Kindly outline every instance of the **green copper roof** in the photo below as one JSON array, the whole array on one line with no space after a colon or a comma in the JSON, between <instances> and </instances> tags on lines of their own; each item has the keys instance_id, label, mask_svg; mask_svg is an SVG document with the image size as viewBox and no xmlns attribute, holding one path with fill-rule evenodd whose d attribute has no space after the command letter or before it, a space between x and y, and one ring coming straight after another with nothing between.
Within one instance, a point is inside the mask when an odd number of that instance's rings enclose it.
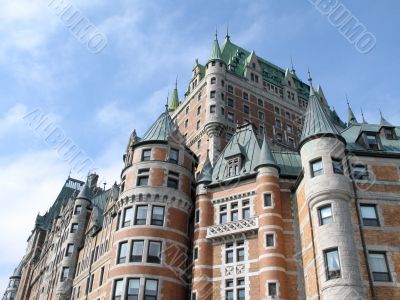
<instances>
[{"instance_id":1,"label":"green copper roof","mask_svg":"<svg viewBox=\"0 0 400 300\"><path fill-rule=\"evenodd\" d=\"M307 140L315 136L326 134L331 135L340 136L340 134L333 123L331 119L323 108L313 88L311 86L310 94L309 103L307 108L305 120L303 129L300 141L300 145Z\"/></svg>"},{"instance_id":2,"label":"green copper roof","mask_svg":"<svg viewBox=\"0 0 400 300\"><path fill-rule=\"evenodd\" d=\"M380 121L380 125L382 126L389 127L393 127L393 125L384 118L381 111L380 112L380 117L381 117Z\"/></svg>"},{"instance_id":3,"label":"green copper roof","mask_svg":"<svg viewBox=\"0 0 400 300\"><path fill-rule=\"evenodd\" d=\"M258 163L255 168L256 169L263 166L269 166L276 167L279 171L279 168L271 151L270 147L267 142L266 139L266 137L264 136L262 144L258 161Z\"/></svg>"},{"instance_id":4,"label":"green copper roof","mask_svg":"<svg viewBox=\"0 0 400 300\"><path fill-rule=\"evenodd\" d=\"M348 105L348 126L350 126L358 124L358 122L349 104Z\"/></svg>"},{"instance_id":5,"label":"green copper roof","mask_svg":"<svg viewBox=\"0 0 400 300\"><path fill-rule=\"evenodd\" d=\"M203 168L200 173L197 180L197 183L210 182L212 181L212 168L213 170L211 163L209 159L209 154L207 151L207 156L205 162L203 166Z\"/></svg>"},{"instance_id":6,"label":"green copper roof","mask_svg":"<svg viewBox=\"0 0 400 300\"><path fill-rule=\"evenodd\" d=\"M179 104L178 92L177 85L177 81L175 84L175 88L174 88L170 102L168 107L169 111L173 111L178 108Z\"/></svg>"},{"instance_id":7,"label":"green copper roof","mask_svg":"<svg viewBox=\"0 0 400 300\"><path fill-rule=\"evenodd\" d=\"M223 61L221 51L219 46L217 34L216 33L213 43L211 53L209 59L209 61L218 60Z\"/></svg>"},{"instance_id":8,"label":"green copper roof","mask_svg":"<svg viewBox=\"0 0 400 300\"><path fill-rule=\"evenodd\" d=\"M163 112L159 117L152 125L144 135L140 141L140 142L147 141L166 141L168 137L174 130L175 132L176 127L167 111Z\"/></svg>"}]
</instances>

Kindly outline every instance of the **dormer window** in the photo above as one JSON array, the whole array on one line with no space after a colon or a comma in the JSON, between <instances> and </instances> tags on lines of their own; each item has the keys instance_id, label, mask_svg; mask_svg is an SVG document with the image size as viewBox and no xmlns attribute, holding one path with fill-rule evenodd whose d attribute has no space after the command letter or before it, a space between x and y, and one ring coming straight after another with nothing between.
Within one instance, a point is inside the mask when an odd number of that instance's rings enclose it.
<instances>
[{"instance_id":1,"label":"dormer window","mask_svg":"<svg viewBox=\"0 0 400 300\"><path fill-rule=\"evenodd\" d=\"M366 133L367 140L367 144L369 148L370 149L375 150L379 150L379 148L378 139L376 134L372 134L368 133L367 135Z\"/></svg>"},{"instance_id":2,"label":"dormer window","mask_svg":"<svg viewBox=\"0 0 400 300\"><path fill-rule=\"evenodd\" d=\"M237 157L229 160L228 161L226 173L226 176L229 177L235 176L239 175L239 171L240 169L239 165L240 163L240 159Z\"/></svg>"},{"instance_id":3,"label":"dormer window","mask_svg":"<svg viewBox=\"0 0 400 300\"><path fill-rule=\"evenodd\" d=\"M386 139L390 140L394 140L396 139L396 135L394 129L392 128L384 128L384 132Z\"/></svg>"}]
</instances>

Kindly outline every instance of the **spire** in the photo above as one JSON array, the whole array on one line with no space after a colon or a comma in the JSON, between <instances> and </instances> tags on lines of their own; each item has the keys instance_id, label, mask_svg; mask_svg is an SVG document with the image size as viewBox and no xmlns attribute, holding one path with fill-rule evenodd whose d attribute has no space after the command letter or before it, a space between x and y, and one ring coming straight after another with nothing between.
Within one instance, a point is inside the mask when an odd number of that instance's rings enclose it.
<instances>
[{"instance_id":1,"label":"spire","mask_svg":"<svg viewBox=\"0 0 400 300\"><path fill-rule=\"evenodd\" d=\"M177 87L177 79L176 77L175 87L172 93L172 95L171 99L169 103L168 109L169 111L173 111L178 108L179 104L178 92Z\"/></svg>"},{"instance_id":2,"label":"spire","mask_svg":"<svg viewBox=\"0 0 400 300\"><path fill-rule=\"evenodd\" d=\"M294 67L293 59L291 55L291 72L294 76L296 73Z\"/></svg>"},{"instance_id":3,"label":"spire","mask_svg":"<svg viewBox=\"0 0 400 300\"><path fill-rule=\"evenodd\" d=\"M361 108L362 122L364 124L368 124L368 123L365 119L362 108Z\"/></svg>"},{"instance_id":4,"label":"spire","mask_svg":"<svg viewBox=\"0 0 400 300\"><path fill-rule=\"evenodd\" d=\"M207 150L206 160L205 161L202 170L199 175L197 181L197 183L202 183L211 182L212 180L212 172L213 168L211 162L209 158L209 150Z\"/></svg>"},{"instance_id":5,"label":"spire","mask_svg":"<svg viewBox=\"0 0 400 300\"><path fill-rule=\"evenodd\" d=\"M336 128L326 110L322 107L317 94L314 89L310 84L310 94L305 119L304 125L300 141L300 148L306 141L323 136L334 136L340 139L345 143L345 141Z\"/></svg>"},{"instance_id":6,"label":"spire","mask_svg":"<svg viewBox=\"0 0 400 300\"><path fill-rule=\"evenodd\" d=\"M348 126L350 126L358 124L358 122L351 108L348 100L347 95L346 96L346 100L348 107Z\"/></svg>"},{"instance_id":7,"label":"spire","mask_svg":"<svg viewBox=\"0 0 400 300\"><path fill-rule=\"evenodd\" d=\"M222 56L222 54L219 46L218 39L217 30L215 34L215 39L214 39L210 56L209 61L218 60L223 61Z\"/></svg>"},{"instance_id":8,"label":"spire","mask_svg":"<svg viewBox=\"0 0 400 300\"><path fill-rule=\"evenodd\" d=\"M280 169L276 161L266 140L267 140L266 136L264 134L263 141L260 152L259 160L256 166L255 165L255 170L256 170L261 167L274 167L279 171Z\"/></svg>"},{"instance_id":9,"label":"spire","mask_svg":"<svg viewBox=\"0 0 400 300\"><path fill-rule=\"evenodd\" d=\"M383 126L389 127L393 127L394 126L390 123L384 118L382 113L381 110L379 110L380 114L380 125Z\"/></svg>"},{"instance_id":10,"label":"spire","mask_svg":"<svg viewBox=\"0 0 400 300\"><path fill-rule=\"evenodd\" d=\"M229 30L229 23L227 23L226 34L225 39L228 40L230 39Z\"/></svg>"},{"instance_id":11,"label":"spire","mask_svg":"<svg viewBox=\"0 0 400 300\"><path fill-rule=\"evenodd\" d=\"M308 68L308 80L310 87L311 90L313 90L312 85L312 80L311 73L309 67ZM310 94L311 96L311 93Z\"/></svg>"}]
</instances>

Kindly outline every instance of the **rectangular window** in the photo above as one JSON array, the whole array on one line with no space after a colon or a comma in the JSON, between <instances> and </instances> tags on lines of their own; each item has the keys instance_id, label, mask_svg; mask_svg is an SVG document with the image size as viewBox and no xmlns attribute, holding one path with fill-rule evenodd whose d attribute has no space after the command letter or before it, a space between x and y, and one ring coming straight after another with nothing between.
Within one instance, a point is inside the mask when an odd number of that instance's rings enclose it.
<instances>
[{"instance_id":1,"label":"rectangular window","mask_svg":"<svg viewBox=\"0 0 400 300\"><path fill-rule=\"evenodd\" d=\"M250 218L250 209L251 208L247 207L242 209L242 213L243 219L247 219Z\"/></svg>"},{"instance_id":2,"label":"rectangular window","mask_svg":"<svg viewBox=\"0 0 400 300\"><path fill-rule=\"evenodd\" d=\"M278 128L282 128L282 124L280 120L278 119L276 119L275 124L276 127Z\"/></svg>"},{"instance_id":3,"label":"rectangular window","mask_svg":"<svg viewBox=\"0 0 400 300\"><path fill-rule=\"evenodd\" d=\"M114 281L114 287L112 299L115 300L122 300L123 286L123 280L121 279Z\"/></svg>"},{"instance_id":4,"label":"rectangular window","mask_svg":"<svg viewBox=\"0 0 400 300\"><path fill-rule=\"evenodd\" d=\"M271 296L277 296L277 284L275 282L271 282L269 283L268 284L268 295Z\"/></svg>"},{"instance_id":5,"label":"rectangular window","mask_svg":"<svg viewBox=\"0 0 400 300\"><path fill-rule=\"evenodd\" d=\"M126 227L131 225L132 215L132 207L129 207L124 209L123 220L122 227Z\"/></svg>"},{"instance_id":6,"label":"rectangular window","mask_svg":"<svg viewBox=\"0 0 400 300\"><path fill-rule=\"evenodd\" d=\"M65 256L69 257L72 256L74 248L74 244L68 244L66 248L66 252Z\"/></svg>"},{"instance_id":7,"label":"rectangular window","mask_svg":"<svg viewBox=\"0 0 400 300\"><path fill-rule=\"evenodd\" d=\"M197 209L195 211L195 222L196 224L199 223L200 217L200 211L201 210Z\"/></svg>"},{"instance_id":8,"label":"rectangular window","mask_svg":"<svg viewBox=\"0 0 400 300\"><path fill-rule=\"evenodd\" d=\"M200 120L198 120L196 124L196 128L199 129L201 124Z\"/></svg>"},{"instance_id":9,"label":"rectangular window","mask_svg":"<svg viewBox=\"0 0 400 300\"><path fill-rule=\"evenodd\" d=\"M237 250L237 262L241 262L244 261L245 252L244 248L240 248L238 249Z\"/></svg>"},{"instance_id":10,"label":"rectangular window","mask_svg":"<svg viewBox=\"0 0 400 300\"><path fill-rule=\"evenodd\" d=\"M142 240L134 240L132 243L131 254L130 261L133 262L142 262L143 251L144 247L144 241Z\"/></svg>"},{"instance_id":11,"label":"rectangular window","mask_svg":"<svg viewBox=\"0 0 400 300\"><path fill-rule=\"evenodd\" d=\"M234 122L234 117L235 119L234 114L235 113L229 112L228 112L227 117L228 121L233 122Z\"/></svg>"},{"instance_id":12,"label":"rectangular window","mask_svg":"<svg viewBox=\"0 0 400 300\"><path fill-rule=\"evenodd\" d=\"M142 159L140 160L145 161L149 161L151 156L151 149L146 149L142 151Z\"/></svg>"},{"instance_id":13,"label":"rectangular window","mask_svg":"<svg viewBox=\"0 0 400 300\"><path fill-rule=\"evenodd\" d=\"M145 284L144 300L157 300L158 290L158 280L148 279L146 279Z\"/></svg>"},{"instance_id":14,"label":"rectangular window","mask_svg":"<svg viewBox=\"0 0 400 300\"><path fill-rule=\"evenodd\" d=\"M319 215L320 225L324 225L332 223L333 218L332 217L332 210L331 205L326 205L328 206L324 206L318 209L319 211Z\"/></svg>"},{"instance_id":15,"label":"rectangular window","mask_svg":"<svg viewBox=\"0 0 400 300\"><path fill-rule=\"evenodd\" d=\"M244 91L243 96L244 100L248 100L249 98L247 93L245 92Z\"/></svg>"},{"instance_id":16,"label":"rectangular window","mask_svg":"<svg viewBox=\"0 0 400 300\"><path fill-rule=\"evenodd\" d=\"M391 281L391 279L387 261L386 254L387 253L381 252L369 252L369 262L374 281L387 282Z\"/></svg>"},{"instance_id":17,"label":"rectangular window","mask_svg":"<svg viewBox=\"0 0 400 300\"><path fill-rule=\"evenodd\" d=\"M152 263L161 263L161 251L162 243L157 241L149 241L148 251L147 262Z\"/></svg>"},{"instance_id":18,"label":"rectangular window","mask_svg":"<svg viewBox=\"0 0 400 300\"><path fill-rule=\"evenodd\" d=\"M194 260L198 259L198 247L195 247L193 251L193 258Z\"/></svg>"},{"instance_id":19,"label":"rectangular window","mask_svg":"<svg viewBox=\"0 0 400 300\"><path fill-rule=\"evenodd\" d=\"M262 99L258 99L258 102L257 102L259 106L262 106L263 108L263 100Z\"/></svg>"},{"instance_id":20,"label":"rectangular window","mask_svg":"<svg viewBox=\"0 0 400 300\"><path fill-rule=\"evenodd\" d=\"M274 247L274 234L267 234L266 237L266 247Z\"/></svg>"},{"instance_id":21,"label":"rectangular window","mask_svg":"<svg viewBox=\"0 0 400 300\"><path fill-rule=\"evenodd\" d=\"M377 137L375 134L367 134L366 137L367 137L367 141L369 149L375 150L379 150L379 147Z\"/></svg>"},{"instance_id":22,"label":"rectangular window","mask_svg":"<svg viewBox=\"0 0 400 300\"><path fill-rule=\"evenodd\" d=\"M197 300L197 296L195 292L193 292L191 296L191 300Z\"/></svg>"},{"instance_id":23,"label":"rectangular window","mask_svg":"<svg viewBox=\"0 0 400 300\"><path fill-rule=\"evenodd\" d=\"M88 293L92 292L93 287L94 275L93 273L90 277L89 288L88 292L90 292Z\"/></svg>"},{"instance_id":24,"label":"rectangular window","mask_svg":"<svg viewBox=\"0 0 400 300\"><path fill-rule=\"evenodd\" d=\"M122 242L119 244L118 255L117 264L124 263L127 261L127 256L128 246L128 242Z\"/></svg>"},{"instance_id":25,"label":"rectangular window","mask_svg":"<svg viewBox=\"0 0 400 300\"><path fill-rule=\"evenodd\" d=\"M130 278L128 279L127 296L127 300L138 300L139 298L140 280L139 278Z\"/></svg>"},{"instance_id":26,"label":"rectangular window","mask_svg":"<svg viewBox=\"0 0 400 300\"><path fill-rule=\"evenodd\" d=\"M234 253L234 251L233 250L230 250L226 251L226 258L225 262L228 264L229 263L233 263Z\"/></svg>"},{"instance_id":27,"label":"rectangular window","mask_svg":"<svg viewBox=\"0 0 400 300\"><path fill-rule=\"evenodd\" d=\"M76 233L78 229L78 223L73 223L71 226L70 234L71 233Z\"/></svg>"},{"instance_id":28,"label":"rectangular window","mask_svg":"<svg viewBox=\"0 0 400 300\"><path fill-rule=\"evenodd\" d=\"M152 208L152 212L151 225L163 226L164 220L164 207L162 206L153 206Z\"/></svg>"},{"instance_id":29,"label":"rectangular window","mask_svg":"<svg viewBox=\"0 0 400 300\"><path fill-rule=\"evenodd\" d=\"M102 286L103 282L104 274L104 266L103 266L100 271L99 282L99 287Z\"/></svg>"},{"instance_id":30,"label":"rectangular window","mask_svg":"<svg viewBox=\"0 0 400 300\"><path fill-rule=\"evenodd\" d=\"M79 215L81 212L82 206L81 205L77 205L75 206L74 215Z\"/></svg>"},{"instance_id":31,"label":"rectangular window","mask_svg":"<svg viewBox=\"0 0 400 300\"><path fill-rule=\"evenodd\" d=\"M199 106L197 110L197 115L200 115L201 111L201 106Z\"/></svg>"},{"instance_id":32,"label":"rectangular window","mask_svg":"<svg viewBox=\"0 0 400 300\"><path fill-rule=\"evenodd\" d=\"M319 175L323 174L323 168L322 159L319 159L312 162L311 163L311 176L314 177L318 176Z\"/></svg>"},{"instance_id":33,"label":"rectangular window","mask_svg":"<svg viewBox=\"0 0 400 300\"><path fill-rule=\"evenodd\" d=\"M293 133L293 127L291 125L287 125L287 132L291 134Z\"/></svg>"},{"instance_id":34,"label":"rectangular window","mask_svg":"<svg viewBox=\"0 0 400 300\"><path fill-rule=\"evenodd\" d=\"M228 85L228 91L229 93L233 93L233 87L230 85Z\"/></svg>"},{"instance_id":35,"label":"rectangular window","mask_svg":"<svg viewBox=\"0 0 400 300\"><path fill-rule=\"evenodd\" d=\"M272 207L272 194L270 193L264 193L264 207Z\"/></svg>"},{"instance_id":36,"label":"rectangular window","mask_svg":"<svg viewBox=\"0 0 400 300\"><path fill-rule=\"evenodd\" d=\"M259 119L262 121L264 121L265 117L265 116L264 112L259 111L258 114Z\"/></svg>"},{"instance_id":37,"label":"rectangular window","mask_svg":"<svg viewBox=\"0 0 400 300\"><path fill-rule=\"evenodd\" d=\"M291 116L290 112L286 112L285 115L288 120L292 119L291 118Z\"/></svg>"},{"instance_id":38,"label":"rectangular window","mask_svg":"<svg viewBox=\"0 0 400 300\"><path fill-rule=\"evenodd\" d=\"M332 158L332 164L334 173L338 174L342 174L344 173L343 170L343 165L341 160L340 159L336 159Z\"/></svg>"},{"instance_id":39,"label":"rectangular window","mask_svg":"<svg viewBox=\"0 0 400 300\"><path fill-rule=\"evenodd\" d=\"M215 98L216 92L215 91L211 91L210 94L210 98Z\"/></svg>"},{"instance_id":40,"label":"rectangular window","mask_svg":"<svg viewBox=\"0 0 400 300\"><path fill-rule=\"evenodd\" d=\"M62 269L60 281L63 282L67 279L68 279L69 273L69 267L63 267Z\"/></svg>"},{"instance_id":41,"label":"rectangular window","mask_svg":"<svg viewBox=\"0 0 400 300\"><path fill-rule=\"evenodd\" d=\"M396 136L394 130L391 128L385 128L384 131L386 139L391 140L397 139L396 138Z\"/></svg>"},{"instance_id":42,"label":"rectangular window","mask_svg":"<svg viewBox=\"0 0 400 300\"><path fill-rule=\"evenodd\" d=\"M234 291L232 290L227 290L225 294L226 294L226 300L233 300L234 298Z\"/></svg>"},{"instance_id":43,"label":"rectangular window","mask_svg":"<svg viewBox=\"0 0 400 300\"><path fill-rule=\"evenodd\" d=\"M148 184L149 176L140 176L139 178L138 176L137 186L147 186Z\"/></svg>"},{"instance_id":44,"label":"rectangular window","mask_svg":"<svg viewBox=\"0 0 400 300\"><path fill-rule=\"evenodd\" d=\"M376 205L372 204L360 204L361 218L362 216L363 225L366 226L379 226L379 222L377 214Z\"/></svg>"},{"instance_id":45,"label":"rectangular window","mask_svg":"<svg viewBox=\"0 0 400 300\"><path fill-rule=\"evenodd\" d=\"M359 180L368 180L368 174L367 167L363 165L353 165L352 168L352 174L354 179Z\"/></svg>"},{"instance_id":46,"label":"rectangular window","mask_svg":"<svg viewBox=\"0 0 400 300\"><path fill-rule=\"evenodd\" d=\"M174 188L174 189L178 189L178 186L179 182L176 178L168 177L167 182L167 187Z\"/></svg>"},{"instance_id":47,"label":"rectangular window","mask_svg":"<svg viewBox=\"0 0 400 300\"><path fill-rule=\"evenodd\" d=\"M175 149L170 149L169 158L169 162L175 163L177 164L179 160L179 150Z\"/></svg>"},{"instance_id":48,"label":"rectangular window","mask_svg":"<svg viewBox=\"0 0 400 300\"><path fill-rule=\"evenodd\" d=\"M235 299L240 300L245 300L245 288L240 288L238 289L237 290L237 298Z\"/></svg>"},{"instance_id":49,"label":"rectangular window","mask_svg":"<svg viewBox=\"0 0 400 300\"><path fill-rule=\"evenodd\" d=\"M249 106L245 105L244 105L243 109L244 113L249 114Z\"/></svg>"},{"instance_id":50,"label":"rectangular window","mask_svg":"<svg viewBox=\"0 0 400 300\"><path fill-rule=\"evenodd\" d=\"M294 146L294 139L289 137L288 140L288 145L293 148L294 148L295 144Z\"/></svg>"},{"instance_id":51,"label":"rectangular window","mask_svg":"<svg viewBox=\"0 0 400 300\"><path fill-rule=\"evenodd\" d=\"M327 280L338 278L340 278L341 274L340 268L340 264L338 250L337 248L333 248L335 249L325 250L324 253L325 263Z\"/></svg>"},{"instance_id":52,"label":"rectangular window","mask_svg":"<svg viewBox=\"0 0 400 300\"><path fill-rule=\"evenodd\" d=\"M142 206L137 206L135 220L135 225L144 225L146 224L147 214L147 209L148 209L147 205L140 205Z\"/></svg>"},{"instance_id":53,"label":"rectangular window","mask_svg":"<svg viewBox=\"0 0 400 300\"><path fill-rule=\"evenodd\" d=\"M210 113L215 113L216 109L216 106L215 105L211 105L210 108Z\"/></svg>"},{"instance_id":54,"label":"rectangular window","mask_svg":"<svg viewBox=\"0 0 400 300\"><path fill-rule=\"evenodd\" d=\"M234 100L232 98L228 98L228 103L227 103L229 107L232 107L233 109L234 105Z\"/></svg>"}]
</instances>

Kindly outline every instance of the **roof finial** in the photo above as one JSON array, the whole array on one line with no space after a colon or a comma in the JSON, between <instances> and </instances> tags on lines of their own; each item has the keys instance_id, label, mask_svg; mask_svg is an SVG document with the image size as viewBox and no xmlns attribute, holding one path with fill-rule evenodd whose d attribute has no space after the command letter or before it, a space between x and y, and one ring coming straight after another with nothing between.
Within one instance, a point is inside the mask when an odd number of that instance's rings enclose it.
<instances>
[{"instance_id":1,"label":"roof finial","mask_svg":"<svg viewBox=\"0 0 400 300\"><path fill-rule=\"evenodd\" d=\"M293 60L292 55L291 58L291 71L294 75L295 73L295 72Z\"/></svg>"},{"instance_id":2,"label":"roof finial","mask_svg":"<svg viewBox=\"0 0 400 300\"><path fill-rule=\"evenodd\" d=\"M176 89L177 89L178 75L176 75L175 88Z\"/></svg>"},{"instance_id":3,"label":"roof finial","mask_svg":"<svg viewBox=\"0 0 400 300\"><path fill-rule=\"evenodd\" d=\"M346 102L348 106L349 108L350 106L347 94L345 94Z\"/></svg>"},{"instance_id":4,"label":"roof finial","mask_svg":"<svg viewBox=\"0 0 400 300\"><path fill-rule=\"evenodd\" d=\"M308 66L308 81L310 85L310 87L314 87L312 85L312 79L310 69Z\"/></svg>"},{"instance_id":5,"label":"roof finial","mask_svg":"<svg viewBox=\"0 0 400 300\"><path fill-rule=\"evenodd\" d=\"M381 119L382 117L383 119L383 115L381 109L379 109Z\"/></svg>"},{"instance_id":6,"label":"roof finial","mask_svg":"<svg viewBox=\"0 0 400 300\"><path fill-rule=\"evenodd\" d=\"M166 111L168 111L169 101L169 90L167 96L166 100L166 104L165 105Z\"/></svg>"},{"instance_id":7,"label":"roof finial","mask_svg":"<svg viewBox=\"0 0 400 300\"><path fill-rule=\"evenodd\" d=\"M215 40L218 40L218 31L217 26L216 24L215 36Z\"/></svg>"},{"instance_id":8,"label":"roof finial","mask_svg":"<svg viewBox=\"0 0 400 300\"><path fill-rule=\"evenodd\" d=\"M226 32L226 38L229 39L230 38L229 31L229 22L227 23Z\"/></svg>"},{"instance_id":9,"label":"roof finial","mask_svg":"<svg viewBox=\"0 0 400 300\"><path fill-rule=\"evenodd\" d=\"M362 117L362 120L364 124L367 124L367 122L366 122L362 108L360 108Z\"/></svg>"}]
</instances>

